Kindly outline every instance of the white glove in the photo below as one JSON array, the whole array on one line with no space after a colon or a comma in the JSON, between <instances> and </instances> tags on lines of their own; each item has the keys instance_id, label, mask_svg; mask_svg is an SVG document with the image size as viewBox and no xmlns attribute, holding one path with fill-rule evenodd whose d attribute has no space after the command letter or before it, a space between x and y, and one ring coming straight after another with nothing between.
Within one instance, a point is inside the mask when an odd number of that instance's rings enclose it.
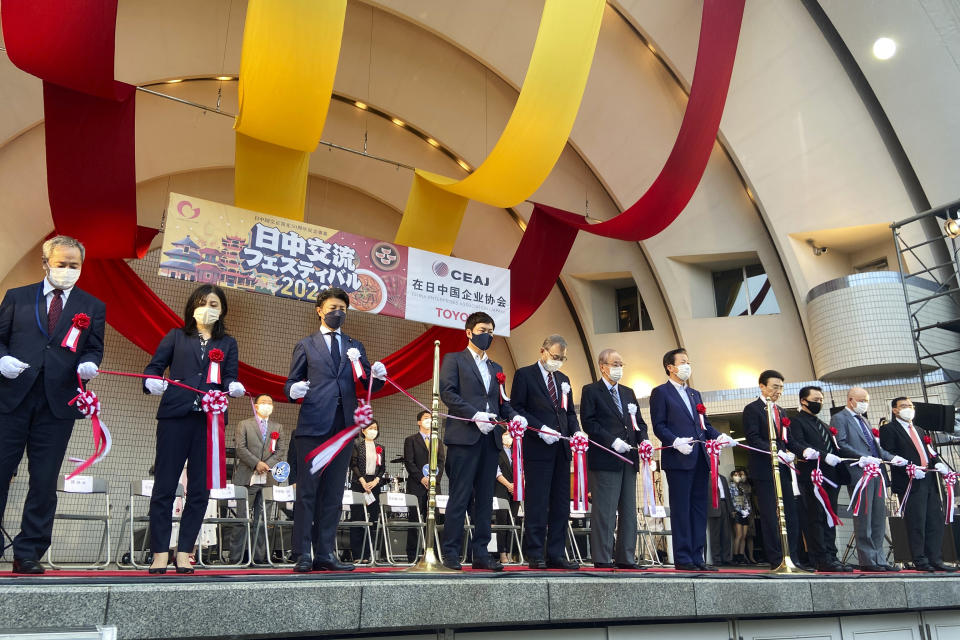
<instances>
[{"instance_id":1,"label":"white glove","mask_svg":"<svg viewBox=\"0 0 960 640\"><path fill-rule=\"evenodd\" d=\"M904 467L909 463L906 459L900 456L894 456L890 461L891 464L898 467Z\"/></svg>"},{"instance_id":2,"label":"white glove","mask_svg":"<svg viewBox=\"0 0 960 640\"><path fill-rule=\"evenodd\" d=\"M91 380L99 375L99 371L97 365L91 362L83 362L78 365L77 372L80 377L85 380Z\"/></svg>"},{"instance_id":3,"label":"white glove","mask_svg":"<svg viewBox=\"0 0 960 640\"><path fill-rule=\"evenodd\" d=\"M733 438L727 434L721 433L716 439L716 441L725 447L733 447L737 446L737 442Z\"/></svg>"},{"instance_id":4,"label":"white glove","mask_svg":"<svg viewBox=\"0 0 960 640\"><path fill-rule=\"evenodd\" d=\"M824 460L829 466L834 467L838 465L841 461L841 458L831 453L827 453L824 458Z\"/></svg>"},{"instance_id":5,"label":"white glove","mask_svg":"<svg viewBox=\"0 0 960 640\"><path fill-rule=\"evenodd\" d=\"M471 420L475 422L480 431L485 435L490 433L496 426L493 422L497 419L497 415L490 413L481 411L476 413Z\"/></svg>"},{"instance_id":6,"label":"white glove","mask_svg":"<svg viewBox=\"0 0 960 640\"><path fill-rule=\"evenodd\" d=\"M690 455L693 450L692 442L694 438L686 437L681 438L676 438L671 446L684 455Z\"/></svg>"},{"instance_id":7,"label":"white glove","mask_svg":"<svg viewBox=\"0 0 960 640\"><path fill-rule=\"evenodd\" d=\"M168 387L168 381L154 378L149 378L145 380L145 386L151 395L162 395Z\"/></svg>"},{"instance_id":8,"label":"white glove","mask_svg":"<svg viewBox=\"0 0 960 640\"><path fill-rule=\"evenodd\" d=\"M539 436L547 445L553 444L559 441L559 432L545 425L540 428Z\"/></svg>"},{"instance_id":9,"label":"white glove","mask_svg":"<svg viewBox=\"0 0 960 640\"><path fill-rule=\"evenodd\" d=\"M950 471L946 464L942 462L940 462L935 465L935 469L941 474L946 475Z\"/></svg>"},{"instance_id":10,"label":"white glove","mask_svg":"<svg viewBox=\"0 0 960 640\"><path fill-rule=\"evenodd\" d=\"M21 374L23 370L27 369L30 365L21 361L14 357L8 355L6 356L0 357L0 374L9 379L15 379Z\"/></svg>"},{"instance_id":11,"label":"white glove","mask_svg":"<svg viewBox=\"0 0 960 640\"><path fill-rule=\"evenodd\" d=\"M913 476L917 479L922 479L925 477L926 473L919 467L915 469L915 476Z\"/></svg>"},{"instance_id":12,"label":"white glove","mask_svg":"<svg viewBox=\"0 0 960 640\"><path fill-rule=\"evenodd\" d=\"M790 464L794 462L796 456L792 452L786 451L778 451L778 459L785 464Z\"/></svg>"},{"instance_id":13,"label":"white glove","mask_svg":"<svg viewBox=\"0 0 960 640\"><path fill-rule=\"evenodd\" d=\"M385 380L387 376L387 368L381 361L377 361L372 364L371 369L371 376L376 379Z\"/></svg>"},{"instance_id":14,"label":"white glove","mask_svg":"<svg viewBox=\"0 0 960 640\"><path fill-rule=\"evenodd\" d=\"M232 381L228 386L228 394L232 397L236 398L241 397L245 395L246 391L243 385L238 381Z\"/></svg>"},{"instance_id":15,"label":"white glove","mask_svg":"<svg viewBox=\"0 0 960 640\"><path fill-rule=\"evenodd\" d=\"M862 456L856 464L862 468L869 464L879 464L882 462L877 458L869 456Z\"/></svg>"},{"instance_id":16,"label":"white glove","mask_svg":"<svg viewBox=\"0 0 960 640\"><path fill-rule=\"evenodd\" d=\"M628 452L630 450L630 446L620 438L616 438L612 444L612 448L619 453L623 454Z\"/></svg>"},{"instance_id":17,"label":"white glove","mask_svg":"<svg viewBox=\"0 0 960 640\"><path fill-rule=\"evenodd\" d=\"M811 448L805 448L802 453L805 460L817 460L820 456L819 452Z\"/></svg>"},{"instance_id":18,"label":"white glove","mask_svg":"<svg viewBox=\"0 0 960 640\"><path fill-rule=\"evenodd\" d=\"M305 398L309 390L310 386L310 381L299 381L291 385L289 395L294 400Z\"/></svg>"}]
</instances>

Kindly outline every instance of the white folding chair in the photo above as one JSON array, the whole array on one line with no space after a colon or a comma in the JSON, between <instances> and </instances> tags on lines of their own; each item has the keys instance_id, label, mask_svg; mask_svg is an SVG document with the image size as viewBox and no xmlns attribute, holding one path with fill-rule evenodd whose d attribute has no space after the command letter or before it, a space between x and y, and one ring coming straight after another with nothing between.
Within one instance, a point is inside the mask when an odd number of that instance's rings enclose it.
<instances>
[{"instance_id":1,"label":"white folding chair","mask_svg":"<svg viewBox=\"0 0 960 640\"><path fill-rule=\"evenodd\" d=\"M74 511L62 512L64 500L60 499L54 521L87 522L97 522L103 525L96 561L91 564L74 563L66 564L56 564L54 557L54 535L48 550L47 561L53 569L105 569L111 562L110 512L111 508L108 483L105 479L89 476L76 476L69 481L60 475L57 485L57 492L69 496L68 503L86 502L81 513ZM94 513L98 508L98 501L103 510L100 514Z\"/></svg>"},{"instance_id":2,"label":"white folding chair","mask_svg":"<svg viewBox=\"0 0 960 640\"><path fill-rule=\"evenodd\" d=\"M499 512L505 512L509 518L509 524L491 524L491 530L492 536L500 532L508 532L511 539L511 547L515 542L519 559L518 564L525 564L522 550L520 534L521 526L516 523L510 505L510 501L506 499L493 497L493 514L495 515ZM499 552L505 552L505 549L500 549Z\"/></svg>"},{"instance_id":3,"label":"white folding chair","mask_svg":"<svg viewBox=\"0 0 960 640\"><path fill-rule=\"evenodd\" d=\"M366 563L357 562L357 558L363 556L358 550L351 550L355 557L354 561L358 564L366 564L371 566L376 564L375 560L374 537L371 532L371 527L377 524L370 520L368 506L364 498L364 493L353 491L345 488L342 500L342 510L350 516L347 520L341 519L338 525L338 531L350 531L356 528L364 529L363 545L370 551L370 561ZM361 506L363 511L363 520L352 520L352 510L353 506Z\"/></svg>"},{"instance_id":4,"label":"white folding chair","mask_svg":"<svg viewBox=\"0 0 960 640\"><path fill-rule=\"evenodd\" d=\"M283 540L283 529L293 529L293 521L286 518L281 518L282 510L280 504L295 502L295 486L269 486L262 489L261 493L264 502L262 523L264 532L267 560L270 566L277 567L292 567L295 563L274 562L272 555L270 529L273 529L280 541L279 548L282 558L287 554ZM271 518L271 512L275 515Z\"/></svg>"},{"instance_id":5,"label":"white folding chair","mask_svg":"<svg viewBox=\"0 0 960 640\"><path fill-rule=\"evenodd\" d=\"M409 535L418 535L418 541L417 556L425 549L425 538L424 533L426 526L419 509L419 501L416 495L396 492L383 492L381 496L380 527L377 533L377 541L376 548L380 548L379 541L383 540L384 557L387 564L394 565L411 565L406 560L406 553L405 548L401 561L397 562L392 546L391 533L402 529ZM407 518L401 519L395 516L401 514L415 513L419 516L417 522Z\"/></svg>"},{"instance_id":6,"label":"white folding chair","mask_svg":"<svg viewBox=\"0 0 960 640\"><path fill-rule=\"evenodd\" d=\"M224 544L223 525L239 526L243 527L246 538L247 548L252 550L251 537L251 525L247 487L228 484L225 489L211 489L209 499L217 502L217 514L221 513L223 506L230 506L229 502L235 502L238 515L234 517L226 516L204 517L202 525L216 525L218 530L218 539L222 558L222 551ZM246 568L252 564L252 554L247 554L247 562L224 564L218 564L216 568ZM203 559L202 543L197 555L197 565L203 567L210 567ZM243 503L242 512L239 504Z\"/></svg>"},{"instance_id":7,"label":"white folding chair","mask_svg":"<svg viewBox=\"0 0 960 640\"><path fill-rule=\"evenodd\" d=\"M141 557L145 556L149 549L150 538L149 515L135 515L138 503L146 502L147 508L152 494L154 479L143 479L130 481L129 498L129 503L126 508L127 512L120 538L123 539L124 531L129 527L129 563L133 569L143 569L148 567L150 563L139 564L136 558L135 537L135 524L144 524L144 546L141 550ZM178 483L176 491L175 498L184 498L184 486ZM175 516L171 518L173 523L179 523L180 518ZM117 561L118 566L122 565L120 557Z\"/></svg>"}]
</instances>

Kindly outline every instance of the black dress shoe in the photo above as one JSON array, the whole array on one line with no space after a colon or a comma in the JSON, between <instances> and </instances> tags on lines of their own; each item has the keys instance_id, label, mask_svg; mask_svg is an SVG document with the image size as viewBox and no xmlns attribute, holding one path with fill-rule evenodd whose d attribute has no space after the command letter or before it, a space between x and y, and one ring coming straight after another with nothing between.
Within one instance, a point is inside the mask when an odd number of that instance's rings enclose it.
<instances>
[{"instance_id":1,"label":"black dress shoe","mask_svg":"<svg viewBox=\"0 0 960 640\"><path fill-rule=\"evenodd\" d=\"M675 563L674 567L676 570L687 571L700 571L699 565L692 563Z\"/></svg>"},{"instance_id":2,"label":"black dress shoe","mask_svg":"<svg viewBox=\"0 0 960 640\"><path fill-rule=\"evenodd\" d=\"M496 572L503 571L504 569L504 565L494 558L487 558L483 559L474 559L471 566L476 570L488 570Z\"/></svg>"},{"instance_id":3,"label":"black dress shoe","mask_svg":"<svg viewBox=\"0 0 960 640\"><path fill-rule=\"evenodd\" d=\"M947 572L951 573L959 571L957 568L948 566L941 563L930 563L934 570L940 572Z\"/></svg>"},{"instance_id":4,"label":"black dress shoe","mask_svg":"<svg viewBox=\"0 0 960 640\"><path fill-rule=\"evenodd\" d=\"M303 573L307 573L311 572L313 568L313 564L310 558L300 558L293 568L293 572Z\"/></svg>"},{"instance_id":5,"label":"black dress shoe","mask_svg":"<svg viewBox=\"0 0 960 640\"><path fill-rule=\"evenodd\" d=\"M898 572L901 570L900 569L890 565L879 565L884 571L889 572Z\"/></svg>"},{"instance_id":6,"label":"black dress shoe","mask_svg":"<svg viewBox=\"0 0 960 640\"><path fill-rule=\"evenodd\" d=\"M540 559L529 559L527 565L528 563L528 568L535 570L543 570L547 568L547 564L544 560Z\"/></svg>"},{"instance_id":7,"label":"black dress shoe","mask_svg":"<svg viewBox=\"0 0 960 640\"><path fill-rule=\"evenodd\" d=\"M930 564L925 562L921 563L914 562L913 565L914 570L924 572L933 572L937 570Z\"/></svg>"},{"instance_id":8,"label":"black dress shoe","mask_svg":"<svg viewBox=\"0 0 960 640\"><path fill-rule=\"evenodd\" d=\"M863 572L885 573L886 571L885 567L874 565L863 565L858 569Z\"/></svg>"},{"instance_id":9,"label":"black dress shoe","mask_svg":"<svg viewBox=\"0 0 960 640\"><path fill-rule=\"evenodd\" d=\"M613 569L615 565L611 562L612 563L598 562L593 563L594 568L601 569Z\"/></svg>"},{"instance_id":10,"label":"black dress shoe","mask_svg":"<svg viewBox=\"0 0 960 640\"><path fill-rule=\"evenodd\" d=\"M643 567L635 563L616 563L615 566L618 569L639 570L643 570Z\"/></svg>"},{"instance_id":11,"label":"black dress shoe","mask_svg":"<svg viewBox=\"0 0 960 640\"><path fill-rule=\"evenodd\" d=\"M830 571L837 572L851 572L855 569L853 567L847 564L839 562L834 562L827 565Z\"/></svg>"},{"instance_id":12,"label":"black dress shoe","mask_svg":"<svg viewBox=\"0 0 960 640\"><path fill-rule=\"evenodd\" d=\"M717 567L703 563L697 563L697 568L701 571L714 572L719 571Z\"/></svg>"},{"instance_id":13,"label":"black dress shoe","mask_svg":"<svg viewBox=\"0 0 960 640\"><path fill-rule=\"evenodd\" d=\"M442 559L442 565L449 569L458 571L462 570L462 564L456 559Z\"/></svg>"},{"instance_id":14,"label":"black dress shoe","mask_svg":"<svg viewBox=\"0 0 960 640\"><path fill-rule=\"evenodd\" d=\"M580 564L574 561L570 561L564 558L555 558L547 561L545 567L552 569L559 569L571 571L580 569Z\"/></svg>"},{"instance_id":15,"label":"black dress shoe","mask_svg":"<svg viewBox=\"0 0 960 640\"><path fill-rule=\"evenodd\" d=\"M795 562L794 564L795 568L799 569L799 570L807 572L811 572L811 573L815 571L814 567L803 563Z\"/></svg>"},{"instance_id":16,"label":"black dress shoe","mask_svg":"<svg viewBox=\"0 0 960 640\"><path fill-rule=\"evenodd\" d=\"M167 567L152 567L148 568L148 574L165 574L167 570Z\"/></svg>"},{"instance_id":17,"label":"black dress shoe","mask_svg":"<svg viewBox=\"0 0 960 640\"><path fill-rule=\"evenodd\" d=\"M340 562L334 555L326 558L315 558L312 563L312 569L315 571L337 571L341 572L348 571L352 571L356 568L354 564Z\"/></svg>"},{"instance_id":18,"label":"black dress shoe","mask_svg":"<svg viewBox=\"0 0 960 640\"><path fill-rule=\"evenodd\" d=\"M45 573L45 569L37 560L25 560L14 558L12 568L12 572L16 574L41 574Z\"/></svg>"}]
</instances>

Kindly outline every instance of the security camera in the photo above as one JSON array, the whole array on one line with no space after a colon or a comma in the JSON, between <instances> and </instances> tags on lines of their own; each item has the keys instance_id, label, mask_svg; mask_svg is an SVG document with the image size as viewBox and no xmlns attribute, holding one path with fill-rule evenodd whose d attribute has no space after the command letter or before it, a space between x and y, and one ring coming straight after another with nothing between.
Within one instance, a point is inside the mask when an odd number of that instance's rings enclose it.
<instances>
[{"instance_id":1,"label":"security camera","mask_svg":"<svg viewBox=\"0 0 960 640\"><path fill-rule=\"evenodd\" d=\"M807 239L806 242L812 249L815 256L820 256L825 254L830 250L826 247L820 247L816 246L813 239Z\"/></svg>"}]
</instances>

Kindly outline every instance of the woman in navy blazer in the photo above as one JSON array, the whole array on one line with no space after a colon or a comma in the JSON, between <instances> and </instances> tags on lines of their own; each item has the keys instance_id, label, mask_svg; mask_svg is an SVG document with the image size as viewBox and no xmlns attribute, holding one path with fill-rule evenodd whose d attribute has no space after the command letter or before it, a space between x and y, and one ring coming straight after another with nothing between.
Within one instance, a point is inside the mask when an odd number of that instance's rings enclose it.
<instances>
[{"instance_id":1,"label":"woman in navy blazer","mask_svg":"<svg viewBox=\"0 0 960 640\"><path fill-rule=\"evenodd\" d=\"M177 573L193 573L189 559L201 526L209 495L206 476L207 458L206 418L199 394L156 378L144 380L144 393L162 396L157 413L157 430L154 486L150 506L150 526L153 561L149 573L165 573L168 562L168 553L172 524L172 505L183 466L187 463L188 482L185 507L181 518L176 563ZM185 308L183 329L172 329L164 338L143 373L161 377L169 367L169 378L203 391L228 389L231 397L241 397L245 392L243 385L236 380L238 373L238 350L236 340L227 334L224 322L228 309L224 291L218 286L208 284L200 286L191 294ZM224 354L220 365L220 382L207 382L211 362L209 353L217 348ZM225 425L228 417L224 412L223 418Z\"/></svg>"}]
</instances>

